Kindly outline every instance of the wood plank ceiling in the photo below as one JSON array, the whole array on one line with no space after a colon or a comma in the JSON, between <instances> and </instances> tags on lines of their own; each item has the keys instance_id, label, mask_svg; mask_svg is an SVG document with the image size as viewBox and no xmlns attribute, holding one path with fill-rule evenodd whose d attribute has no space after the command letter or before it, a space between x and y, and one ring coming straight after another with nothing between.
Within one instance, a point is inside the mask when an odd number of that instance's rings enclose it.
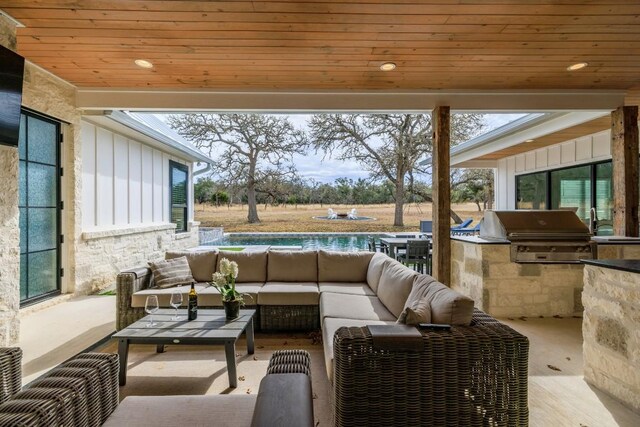
<instances>
[{"instance_id":1,"label":"wood plank ceiling","mask_svg":"<svg viewBox=\"0 0 640 427\"><path fill-rule=\"evenodd\" d=\"M627 0L385 0L253 1L57 0L2 0L0 8L26 26L18 29L18 51L31 61L80 87L124 87L239 89L290 89L294 90L351 89L359 90L502 89L626 89L640 85L640 1ZM155 66L148 70L134 66L134 59L149 59ZM382 73L378 67L387 60L397 63L397 70ZM568 73L567 65L588 61L588 68Z\"/></svg>"}]
</instances>

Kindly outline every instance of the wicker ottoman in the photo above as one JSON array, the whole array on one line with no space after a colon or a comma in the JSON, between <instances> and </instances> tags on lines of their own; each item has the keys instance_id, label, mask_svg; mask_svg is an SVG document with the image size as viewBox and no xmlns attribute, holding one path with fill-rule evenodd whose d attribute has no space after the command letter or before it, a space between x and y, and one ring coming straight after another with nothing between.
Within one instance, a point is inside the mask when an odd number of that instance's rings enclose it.
<instances>
[{"instance_id":1,"label":"wicker ottoman","mask_svg":"<svg viewBox=\"0 0 640 427\"><path fill-rule=\"evenodd\" d=\"M308 352L304 350L278 350L272 354L268 365L267 374L302 373L310 377L311 377L310 364L310 356Z\"/></svg>"}]
</instances>

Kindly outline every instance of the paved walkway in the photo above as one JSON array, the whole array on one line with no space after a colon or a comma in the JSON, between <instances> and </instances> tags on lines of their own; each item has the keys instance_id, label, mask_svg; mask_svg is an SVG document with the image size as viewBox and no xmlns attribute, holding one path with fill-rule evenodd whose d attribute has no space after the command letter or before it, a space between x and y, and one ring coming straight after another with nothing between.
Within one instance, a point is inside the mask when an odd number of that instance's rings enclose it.
<instances>
[{"instance_id":1,"label":"paved walkway","mask_svg":"<svg viewBox=\"0 0 640 427\"><path fill-rule=\"evenodd\" d=\"M23 384L27 384L50 369L115 332L115 296L104 296L97 295L74 298L59 297L63 302L47 301L41 310L36 306L25 309L21 317L19 346L23 349Z\"/></svg>"}]
</instances>

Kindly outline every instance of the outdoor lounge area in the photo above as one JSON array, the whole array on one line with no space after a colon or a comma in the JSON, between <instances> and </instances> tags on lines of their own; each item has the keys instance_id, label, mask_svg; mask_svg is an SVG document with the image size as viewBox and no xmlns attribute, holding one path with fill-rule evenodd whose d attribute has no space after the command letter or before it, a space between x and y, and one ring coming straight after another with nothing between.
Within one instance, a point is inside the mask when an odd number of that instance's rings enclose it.
<instances>
[{"instance_id":1,"label":"outdoor lounge area","mask_svg":"<svg viewBox=\"0 0 640 427\"><path fill-rule=\"evenodd\" d=\"M305 1L3 0L0 9L0 426L409 426L639 426L640 417L640 5L630 1L570 0L431 1L345 0Z\"/></svg>"}]
</instances>

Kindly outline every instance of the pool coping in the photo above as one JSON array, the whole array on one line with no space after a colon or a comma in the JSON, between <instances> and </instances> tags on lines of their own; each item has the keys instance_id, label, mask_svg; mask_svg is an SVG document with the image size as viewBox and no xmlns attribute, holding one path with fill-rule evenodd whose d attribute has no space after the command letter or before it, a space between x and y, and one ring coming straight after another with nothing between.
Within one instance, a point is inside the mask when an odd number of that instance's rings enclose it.
<instances>
[{"instance_id":1,"label":"pool coping","mask_svg":"<svg viewBox=\"0 0 640 427\"><path fill-rule=\"evenodd\" d=\"M362 235L379 235L398 234L397 232L391 231L387 231L385 232L229 232L225 232L223 236L261 236L270 235L282 237L298 237L311 236L309 237L318 236L339 236ZM411 232L403 232L407 234Z\"/></svg>"}]
</instances>

